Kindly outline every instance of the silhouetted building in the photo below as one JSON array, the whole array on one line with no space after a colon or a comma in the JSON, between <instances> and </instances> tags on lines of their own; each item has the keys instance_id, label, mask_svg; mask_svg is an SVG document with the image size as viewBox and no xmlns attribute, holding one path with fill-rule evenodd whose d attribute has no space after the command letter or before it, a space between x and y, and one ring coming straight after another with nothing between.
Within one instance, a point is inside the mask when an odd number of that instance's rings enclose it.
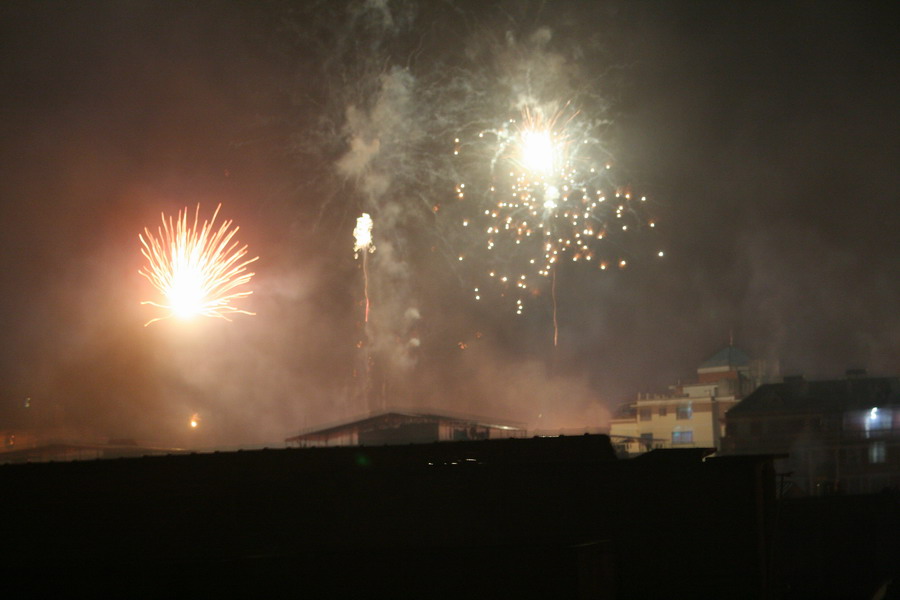
<instances>
[{"instance_id":1,"label":"silhouetted building","mask_svg":"<svg viewBox=\"0 0 900 600\"><path fill-rule=\"evenodd\" d=\"M444 441L482 440L525 436L526 431L523 425L487 420L426 413L393 411L373 414L365 418L358 419L323 428L315 428L287 438L287 444L302 447L329 446L344 446L424 443Z\"/></svg>"},{"instance_id":2,"label":"silhouetted building","mask_svg":"<svg viewBox=\"0 0 900 600\"><path fill-rule=\"evenodd\" d=\"M31 444L19 443L0 452L0 464L31 463L39 462L87 460L138 457L145 456L173 454L185 451L176 448L140 445L133 440L122 439L101 443L55 440Z\"/></svg>"},{"instance_id":3,"label":"silhouetted building","mask_svg":"<svg viewBox=\"0 0 900 600\"><path fill-rule=\"evenodd\" d=\"M84 596L95 597L223 597L448 598L470 597L615 598L762 598L772 590L770 557L774 511L774 473L768 460L760 457L704 458L699 451L659 450L633 460L617 460L607 436L585 436L492 440L403 445L288 449L0 466L0 513L7 515L0 554L5 583L13 589L27 588L32 597Z\"/></svg>"},{"instance_id":4,"label":"silhouetted building","mask_svg":"<svg viewBox=\"0 0 900 600\"><path fill-rule=\"evenodd\" d=\"M683 448L698 447L719 448L724 430L726 412L765 380L769 376L766 362L752 360L739 349L730 344L699 365L695 382L670 386L670 394L638 394L637 401L620 407L611 420L610 435L622 454L634 455L655 448Z\"/></svg>"},{"instance_id":5,"label":"silhouetted building","mask_svg":"<svg viewBox=\"0 0 900 600\"><path fill-rule=\"evenodd\" d=\"M790 480L805 494L825 494L833 492L864 493L878 491L887 487L900 488L900 377L868 377L863 370L849 371L843 380L808 381L801 377L787 377L783 382L763 385L726 413L726 436L723 441L723 452L729 454L789 454L775 465L781 473L792 473Z\"/></svg>"}]
</instances>

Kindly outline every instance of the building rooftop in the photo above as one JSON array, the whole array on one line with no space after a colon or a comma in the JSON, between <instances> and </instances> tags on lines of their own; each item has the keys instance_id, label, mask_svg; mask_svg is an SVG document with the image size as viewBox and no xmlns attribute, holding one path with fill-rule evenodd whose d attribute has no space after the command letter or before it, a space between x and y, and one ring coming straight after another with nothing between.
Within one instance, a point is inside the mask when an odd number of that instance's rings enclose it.
<instances>
[{"instance_id":1,"label":"building rooftop","mask_svg":"<svg viewBox=\"0 0 900 600\"><path fill-rule=\"evenodd\" d=\"M781 413L838 412L850 409L865 409L900 404L900 377L867 377L834 380L814 381L807 381L801 378L794 378L781 383L765 384L761 386L729 411L729 417L748 414L767 413Z\"/></svg>"},{"instance_id":2,"label":"building rooftop","mask_svg":"<svg viewBox=\"0 0 900 600\"><path fill-rule=\"evenodd\" d=\"M400 410L379 412L329 426L312 428L303 431L286 439L288 443L327 438L327 437L353 431L372 431L396 428L405 425L421 423L436 423L449 424L464 427L479 427L524 434L525 430L524 425L518 423L500 422L496 420L452 415Z\"/></svg>"}]
</instances>

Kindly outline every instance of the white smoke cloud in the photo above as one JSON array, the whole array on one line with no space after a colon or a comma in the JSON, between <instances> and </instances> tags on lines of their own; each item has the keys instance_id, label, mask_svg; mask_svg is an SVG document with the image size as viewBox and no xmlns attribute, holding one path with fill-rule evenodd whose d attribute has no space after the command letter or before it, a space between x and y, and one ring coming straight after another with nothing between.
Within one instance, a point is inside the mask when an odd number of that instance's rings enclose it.
<instances>
[{"instance_id":1,"label":"white smoke cloud","mask_svg":"<svg viewBox=\"0 0 900 600\"><path fill-rule=\"evenodd\" d=\"M367 376L372 377L373 368L379 377L391 380L395 391L399 387L395 379L406 377L416 361L416 351L420 343L411 330L419 317L415 297L410 283L411 271L403 229L410 218L410 210L401 191L404 170L414 161L417 115L413 100L414 79L407 69L394 67L383 73L371 75L376 82L376 96L369 101L369 109L354 105L348 107L343 131L348 150L336 161L335 167L339 175L353 182L363 209L373 216L373 241L377 249L368 262L368 284L371 312L366 328L368 360L375 366L367 369ZM368 381L367 392L371 397L373 386ZM369 398L370 408L376 404ZM379 8L386 10L386 6L379 4Z\"/></svg>"}]
</instances>

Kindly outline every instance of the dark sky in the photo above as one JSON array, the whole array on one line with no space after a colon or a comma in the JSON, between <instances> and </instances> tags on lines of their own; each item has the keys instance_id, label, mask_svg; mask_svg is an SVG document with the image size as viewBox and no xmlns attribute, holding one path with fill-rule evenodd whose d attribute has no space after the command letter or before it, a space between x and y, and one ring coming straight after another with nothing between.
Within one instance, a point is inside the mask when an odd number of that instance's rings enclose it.
<instances>
[{"instance_id":1,"label":"dark sky","mask_svg":"<svg viewBox=\"0 0 900 600\"><path fill-rule=\"evenodd\" d=\"M298 429L366 413L382 395L387 404L484 415L547 427L602 426L608 408L639 391L653 391L684 378L730 339L754 357L780 361L782 373L835 378L852 366L889 376L900 372L900 257L897 39L885 3L584 2L321 2L279 3L13 2L0 4L0 248L4 269L0 314L0 416L6 423L51 422L69 435L128 437L196 446L277 442ZM552 345L552 310L546 290L521 317L502 298L475 304L468 273L453 262L466 241L445 218L459 174L451 162L452 140L459 132L508 118L523 91L543 101L578 105L579 117L602 121L603 144L634 190L647 195L657 230L633 243L666 258L634 261L625 271L603 272L566 265L557 272L558 348ZM143 326L154 309L138 304L155 293L140 275L139 233L167 214L199 204L208 217L218 202L258 261L247 306L258 316ZM353 221L363 209L375 215L377 249L368 262L373 315L368 327L362 325L363 265L352 254ZM365 353L360 340L370 348L369 402L364 396ZM185 426L194 412L202 418L197 432ZM42 413L23 416L25 397Z\"/></svg>"}]
</instances>

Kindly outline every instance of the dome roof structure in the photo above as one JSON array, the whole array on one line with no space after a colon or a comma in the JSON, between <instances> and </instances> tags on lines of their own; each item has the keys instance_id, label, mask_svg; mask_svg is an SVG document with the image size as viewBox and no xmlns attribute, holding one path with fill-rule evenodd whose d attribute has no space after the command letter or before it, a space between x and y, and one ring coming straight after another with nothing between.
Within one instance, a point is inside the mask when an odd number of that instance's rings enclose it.
<instances>
[{"instance_id":1,"label":"dome roof structure","mask_svg":"<svg viewBox=\"0 0 900 600\"><path fill-rule=\"evenodd\" d=\"M710 358L700 365L699 369L706 369L726 367L744 367L750 365L750 358L741 350L731 345L729 345L716 353Z\"/></svg>"}]
</instances>

